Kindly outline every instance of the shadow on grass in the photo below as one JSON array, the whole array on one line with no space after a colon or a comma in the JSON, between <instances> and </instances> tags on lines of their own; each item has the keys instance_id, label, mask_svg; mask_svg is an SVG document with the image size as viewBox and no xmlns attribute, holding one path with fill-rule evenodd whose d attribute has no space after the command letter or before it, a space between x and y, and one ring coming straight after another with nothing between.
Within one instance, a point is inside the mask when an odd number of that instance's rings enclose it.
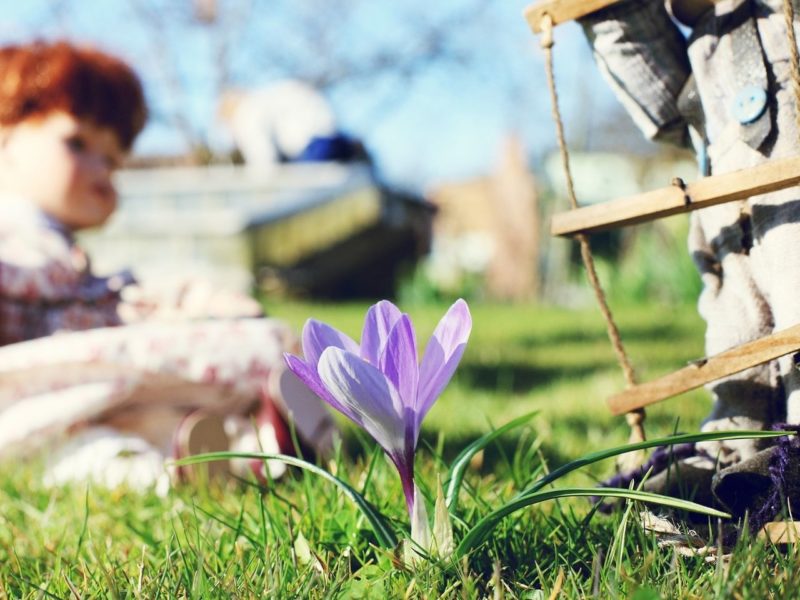
<instances>
[{"instance_id":1,"label":"shadow on grass","mask_svg":"<svg viewBox=\"0 0 800 600\"><path fill-rule=\"evenodd\" d=\"M474 474L484 476L492 473L501 478L508 475L516 453L525 452L535 442L536 436L523 432L524 428L495 440L485 448L480 468L470 471ZM343 431L342 450L349 461L367 463L370 458L370 454L375 447L373 442L363 440L351 427ZM470 436L448 435L442 446L440 458L445 466L435 469L444 473L463 449L480 436ZM550 470L577 458L561 452L555 444L549 444L541 447L541 456ZM418 448L420 455L418 467L428 461L435 452L438 442L437 432L423 432L420 437ZM540 463L538 457L530 468L531 474Z\"/></svg>"},{"instance_id":2,"label":"shadow on grass","mask_svg":"<svg viewBox=\"0 0 800 600\"><path fill-rule=\"evenodd\" d=\"M503 360L499 363L487 363L465 362L459 367L459 381L464 385L476 390L508 392L517 393L530 391L532 388L567 378L584 378L613 367L613 363L609 360L597 360L577 365L549 366L536 365L529 362Z\"/></svg>"},{"instance_id":3,"label":"shadow on grass","mask_svg":"<svg viewBox=\"0 0 800 600\"><path fill-rule=\"evenodd\" d=\"M584 344L590 342L605 342L609 340L605 328L577 329L565 329L547 332L541 335L528 335L518 338L516 343L525 348L538 348L546 344ZM683 340L687 337L684 329L671 323L649 323L645 325L620 325L620 332L624 342L628 341L635 342L642 341L651 342L655 340L665 341L670 339Z\"/></svg>"},{"instance_id":4,"label":"shadow on grass","mask_svg":"<svg viewBox=\"0 0 800 600\"><path fill-rule=\"evenodd\" d=\"M584 453L622 444L626 435L624 419L620 419L619 427L598 422L597 416L587 413L562 417L549 429L548 438L539 448L538 457L532 459L530 470L533 471L543 459L548 469L554 469L577 458ZM481 470L482 475L492 473L501 475L517 455L524 456L537 441L537 433L534 419L529 425L518 428L500 437L487 446L484 452ZM477 439L480 435L451 432L446 435L442 447L441 458L448 465L466 447ZM607 433L608 443L602 447L593 448L583 451L557 443L562 433L581 438L596 437L598 432ZM419 447L426 449L436 448L438 443L438 433L434 431L422 430ZM614 467L609 466L609 473Z\"/></svg>"},{"instance_id":5,"label":"shadow on grass","mask_svg":"<svg viewBox=\"0 0 800 600\"><path fill-rule=\"evenodd\" d=\"M604 330L570 330L572 329L547 332L540 335L526 335L517 339L515 343L524 348L540 348L544 345L553 344L583 344L589 342L602 342L608 340L607 335Z\"/></svg>"}]
</instances>

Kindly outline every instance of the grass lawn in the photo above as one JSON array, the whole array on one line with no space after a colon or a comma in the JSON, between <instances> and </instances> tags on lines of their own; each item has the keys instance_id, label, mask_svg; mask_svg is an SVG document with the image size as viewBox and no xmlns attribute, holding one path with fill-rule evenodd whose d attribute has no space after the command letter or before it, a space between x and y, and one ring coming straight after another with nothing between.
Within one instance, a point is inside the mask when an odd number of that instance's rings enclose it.
<instances>
[{"instance_id":1,"label":"grass lawn","mask_svg":"<svg viewBox=\"0 0 800 600\"><path fill-rule=\"evenodd\" d=\"M80 486L47 491L40 483L42 464L4 463L0 475L0 598L177 598L541 598L610 597L628 598L793 597L800 581L795 554L744 540L729 562L713 565L660 548L638 525L635 505L609 516L593 513L585 499L559 500L528 508L505 519L487 542L458 564L426 563L410 569L398 564L392 552L380 549L362 514L328 482L295 471L267 492L239 480L174 490L167 498ZM516 429L487 449L483 461L467 474L455 535L457 540L465 528L528 484L532 476L589 452L623 443L628 436L625 421L608 415L603 399L624 384L597 311L475 304L473 336L458 373L425 422L417 462L418 484L434 498L436 480L462 448L491 428L532 410L539 411L528 426ZM673 370L702 355L702 324L691 306L677 309L649 306L617 311L623 336L642 380ZM393 468L364 436L344 422L345 438L338 457L324 466L359 490L403 532L408 526L400 484ZM709 404L701 391L660 404L648 412L648 434L652 437L696 429ZM318 305L269 304L271 315L286 319L298 328L312 315L358 337L366 305ZM591 486L614 471L609 461L575 473L555 485ZM421 343L428 337L446 306L411 309Z\"/></svg>"}]
</instances>

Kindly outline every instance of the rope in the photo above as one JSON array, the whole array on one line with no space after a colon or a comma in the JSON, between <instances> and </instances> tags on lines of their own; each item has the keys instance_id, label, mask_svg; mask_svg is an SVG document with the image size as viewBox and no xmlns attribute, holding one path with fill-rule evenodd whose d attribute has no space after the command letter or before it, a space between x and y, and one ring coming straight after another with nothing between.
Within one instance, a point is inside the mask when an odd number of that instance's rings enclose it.
<instances>
[{"instance_id":1,"label":"rope","mask_svg":"<svg viewBox=\"0 0 800 600\"><path fill-rule=\"evenodd\" d=\"M627 387L633 387L636 383L635 372L626 352L619 332L597 274L588 238L583 233L575 236L580 245L582 259L591 285L606 323L608 335L624 375ZM572 209L578 208L570 164L570 159L565 137L554 74L552 49L554 45L552 16L545 14L541 22L542 31L541 44L545 54L545 66L552 107L552 114L556 127L556 133L566 180L568 196ZM631 443L643 441L645 437L643 425L645 414L644 409L638 409L627 414L626 419L631 428Z\"/></svg>"},{"instance_id":2,"label":"rope","mask_svg":"<svg viewBox=\"0 0 800 600\"><path fill-rule=\"evenodd\" d=\"M541 22L541 46L545 54L545 66L552 107L552 114L556 127L557 139L565 175L568 196L572 209L578 208L570 164L570 159L565 137L554 74L552 49L554 45L552 16L544 13ZM632 388L636 383L635 372L625 350L622 340L597 274L588 238L584 233L575 236L580 245L581 255L589 280L606 323L608 335L624 375L627 386ZM792 0L783 0L785 20L790 49L792 85L795 93L797 123L800 131L800 53L794 28L795 12ZM643 408L627 413L626 419L631 428L631 442L643 441L645 437L643 423L646 415Z\"/></svg>"},{"instance_id":3,"label":"rope","mask_svg":"<svg viewBox=\"0 0 800 600\"><path fill-rule=\"evenodd\" d=\"M792 83L795 94L796 112L796 121L800 132L800 54L798 47L794 26L795 16L795 10L792 0L784 0L783 4L790 54Z\"/></svg>"}]
</instances>

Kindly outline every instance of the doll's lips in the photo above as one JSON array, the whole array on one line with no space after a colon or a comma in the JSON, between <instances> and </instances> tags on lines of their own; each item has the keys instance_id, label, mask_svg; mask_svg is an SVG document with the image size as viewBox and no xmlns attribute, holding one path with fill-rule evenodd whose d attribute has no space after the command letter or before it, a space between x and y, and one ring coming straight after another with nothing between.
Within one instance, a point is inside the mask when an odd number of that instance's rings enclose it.
<instances>
[{"instance_id":1,"label":"doll's lips","mask_svg":"<svg viewBox=\"0 0 800 600\"><path fill-rule=\"evenodd\" d=\"M101 184L97 184L93 186L93 190L96 197L104 203L112 205L116 203L117 197L116 192L113 187L107 185Z\"/></svg>"}]
</instances>

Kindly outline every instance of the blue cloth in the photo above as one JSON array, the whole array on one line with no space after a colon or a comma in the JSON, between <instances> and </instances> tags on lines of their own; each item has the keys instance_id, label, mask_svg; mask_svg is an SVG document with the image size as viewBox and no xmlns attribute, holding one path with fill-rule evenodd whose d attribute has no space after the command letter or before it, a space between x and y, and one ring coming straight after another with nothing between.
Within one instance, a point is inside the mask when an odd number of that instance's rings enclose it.
<instances>
[{"instance_id":1,"label":"blue cloth","mask_svg":"<svg viewBox=\"0 0 800 600\"><path fill-rule=\"evenodd\" d=\"M361 144L353 138L341 133L337 133L331 136L314 137L295 161L302 162L335 161L344 162L348 162L358 158L361 152Z\"/></svg>"}]
</instances>

